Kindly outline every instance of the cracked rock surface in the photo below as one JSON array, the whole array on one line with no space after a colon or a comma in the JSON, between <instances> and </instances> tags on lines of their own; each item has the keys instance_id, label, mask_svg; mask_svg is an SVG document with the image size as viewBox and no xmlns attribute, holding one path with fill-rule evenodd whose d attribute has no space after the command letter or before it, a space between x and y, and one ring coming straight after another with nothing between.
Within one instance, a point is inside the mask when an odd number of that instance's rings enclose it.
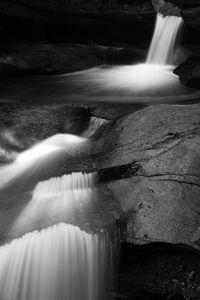
<instances>
[{"instance_id":1,"label":"cracked rock surface","mask_svg":"<svg viewBox=\"0 0 200 300\"><path fill-rule=\"evenodd\" d=\"M122 212L121 217L123 224L123 234L122 239L135 244L142 244L152 242L162 242L183 244L187 244L195 248L199 249L200 245L200 222L199 218L200 210L200 156L199 152L200 146L200 105L180 106L170 106L160 105L146 108L118 120L113 128L105 138L109 148L113 150L105 154L103 164L108 168L115 165L122 165L133 163L139 167L132 174L127 172L127 177L112 181L110 177L107 183L104 175L103 189L105 193L113 196L120 205ZM115 147L110 146L115 142ZM118 137L117 143L115 137Z\"/></svg>"}]
</instances>

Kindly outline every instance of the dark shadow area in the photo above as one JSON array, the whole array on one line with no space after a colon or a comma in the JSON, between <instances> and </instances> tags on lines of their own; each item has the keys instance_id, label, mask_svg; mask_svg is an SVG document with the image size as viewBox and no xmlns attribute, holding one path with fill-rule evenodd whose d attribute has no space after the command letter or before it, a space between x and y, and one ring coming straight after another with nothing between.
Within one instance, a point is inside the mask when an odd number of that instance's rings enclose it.
<instances>
[{"instance_id":1,"label":"dark shadow area","mask_svg":"<svg viewBox=\"0 0 200 300\"><path fill-rule=\"evenodd\" d=\"M190 297L190 299L198 299L198 292L200 284L200 256L198 252L190 248L185 246L160 243L153 243L145 245L137 246L130 244L122 243L119 267L119 276L117 280L118 293L122 299L135 300L161 300L159 299L181 300L185 297Z\"/></svg>"}]
</instances>

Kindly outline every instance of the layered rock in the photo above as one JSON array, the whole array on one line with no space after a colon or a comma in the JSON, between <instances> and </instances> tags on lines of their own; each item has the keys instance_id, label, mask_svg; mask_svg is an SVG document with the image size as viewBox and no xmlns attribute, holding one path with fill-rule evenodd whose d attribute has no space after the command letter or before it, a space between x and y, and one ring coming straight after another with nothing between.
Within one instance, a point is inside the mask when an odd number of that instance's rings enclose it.
<instances>
[{"instance_id":1,"label":"layered rock","mask_svg":"<svg viewBox=\"0 0 200 300\"><path fill-rule=\"evenodd\" d=\"M55 0L50 2L45 0L41 1L22 1L24 0L10 1L5 0L0 2L0 13L1 17L0 24L0 32L5 40L11 39L53 41L69 42L111 44L120 45L123 43L129 44L140 43L144 45L150 38L152 30L154 17L155 13L150 0L137 1L128 1L122 2L118 0L112 1L63 1ZM139 29L142 33L144 40L137 33Z\"/></svg>"}]
</instances>

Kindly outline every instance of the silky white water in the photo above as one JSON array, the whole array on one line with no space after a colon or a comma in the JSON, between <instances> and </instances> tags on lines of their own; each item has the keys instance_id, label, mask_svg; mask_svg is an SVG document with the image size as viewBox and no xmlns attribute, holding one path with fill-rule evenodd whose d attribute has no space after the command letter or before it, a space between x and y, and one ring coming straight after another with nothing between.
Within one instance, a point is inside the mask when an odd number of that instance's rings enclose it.
<instances>
[{"instance_id":1,"label":"silky white water","mask_svg":"<svg viewBox=\"0 0 200 300\"><path fill-rule=\"evenodd\" d=\"M10 231L10 236L19 236L27 232L53 225L59 222L63 222L81 224L88 222L87 217L87 208L91 207L96 195L95 184L95 173L84 174L80 173L72 173L72 174L51 178L48 180L40 182L36 185L31 194L32 194L31 198L22 210L15 220Z\"/></svg>"},{"instance_id":2,"label":"silky white water","mask_svg":"<svg viewBox=\"0 0 200 300\"><path fill-rule=\"evenodd\" d=\"M88 81L97 84L96 90L103 88L107 91L111 91L123 97L123 92L127 95L141 96L147 95L150 97L154 95L157 96L164 94L166 96L184 93L183 92L184 89L181 85L177 76L173 72L173 60L177 36L183 23L182 17L170 16L164 17L158 13L155 28L151 44L147 58L146 63L134 65L112 67L106 68L94 69L86 74Z\"/></svg>"},{"instance_id":3,"label":"silky white water","mask_svg":"<svg viewBox=\"0 0 200 300\"><path fill-rule=\"evenodd\" d=\"M176 40L183 23L183 21L181 17L173 16L168 16L164 17L158 13L157 17L155 29L153 37L147 58L147 64L150 64L167 65L173 64L173 60Z\"/></svg>"},{"instance_id":4,"label":"silky white water","mask_svg":"<svg viewBox=\"0 0 200 300\"><path fill-rule=\"evenodd\" d=\"M109 121L105 119L99 118L94 116L93 115L90 119L89 125L87 130L81 135L85 137L90 137L98 131L98 129L102 128L103 127L109 123Z\"/></svg>"},{"instance_id":5,"label":"silky white water","mask_svg":"<svg viewBox=\"0 0 200 300\"><path fill-rule=\"evenodd\" d=\"M76 151L80 151L83 150L87 143L87 139L85 138L70 134L57 134L50 137L38 143L32 147L22 153L18 154L15 161L5 166L0 168L0 189L4 187L20 176L27 173L27 177L28 176L41 167L49 162L54 160L63 155L75 155Z\"/></svg>"},{"instance_id":6,"label":"silky white water","mask_svg":"<svg viewBox=\"0 0 200 300\"><path fill-rule=\"evenodd\" d=\"M183 23L182 17L172 16L163 17L162 15L157 15L157 18L154 33L148 55L145 63L121 66L104 66L83 71L63 75L59 77L59 84L62 83L71 86L71 90L73 97L76 95L88 101L88 99L92 99L92 101L137 102L148 102L159 103L162 99L165 103L182 101L189 98L187 96L192 94L193 99L198 98L199 94L194 92L180 84L178 76L173 73L174 67L174 57L177 38ZM77 94L81 90L81 95Z\"/></svg>"},{"instance_id":7,"label":"silky white water","mask_svg":"<svg viewBox=\"0 0 200 300\"><path fill-rule=\"evenodd\" d=\"M77 227L61 223L38 232L37 231L26 234L22 238L14 240L9 244L0 247L0 299L27 300L104 300L109 299L109 277L110 273L109 250L109 244L106 235L88 234L82 231Z\"/></svg>"}]
</instances>

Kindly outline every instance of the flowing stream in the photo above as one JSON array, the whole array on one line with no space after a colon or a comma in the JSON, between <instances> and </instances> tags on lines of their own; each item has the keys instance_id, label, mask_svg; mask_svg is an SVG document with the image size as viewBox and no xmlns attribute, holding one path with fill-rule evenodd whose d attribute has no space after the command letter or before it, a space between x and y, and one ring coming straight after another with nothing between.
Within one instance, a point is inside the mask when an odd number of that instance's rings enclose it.
<instances>
[{"instance_id":1,"label":"flowing stream","mask_svg":"<svg viewBox=\"0 0 200 300\"><path fill-rule=\"evenodd\" d=\"M39 232L36 231L26 234L22 238L14 240L9 244L0 247L0 299L27 300L108 300L108 290L110 269L109 268L109 248L106 235L88 234L82 231L77 227L60 223Z\"/></svg>"},{"instance_id":2,"label":"flowing stream","mask_svg":"<svg viewBox=\"0 0 200 300\"><path fill-rule=\"evenodd\" d=\"M105 65L77 72L60 75L31 77L21 79L19 78L0 83L0 101L16 101L16 99L22 99L27 102L44 103L90 102L97 102L148 103L183 103L193 101L199 101L200 92L194 89L183 86L179 81L178 77L173 72L175 67L174 62L177 40L183 24L182 17L170 16L164 17L161 15L157 15L156 23L154 33L147 57L145 62L130 65L119 65L113 66L109 65Z\"/></svg>"},{"instance_id":3,"label":"flowing stream","mask_svg":"<svg viewBox=\"0 0 200 300\"><path fill-rule=\"evenodd\" d=\"M29 300L102 300L111 299L110 291L112 268L112 256L107 235L103 233L95 234L89 234L74 226L66 224L70 218L79 225L77 210L85 222L84 210L91 205L94 197L94 184L95 174L87 174L77 173L39 182L35 185L27 202L23 204L15 217L10 228L10 234L17 233L21 236L0 248L0 299ZM176 94L176 98L185 99L192 94L195 98L194 92L181 86L177 77L173 73L173 58L176 39L182 24L182 19L177 17L166 17L158 16L153 39L149 52L146 63L135 65L108 67L102 67L60 76L42 77L30 83L16 84L11 90L15 97L28 95L31 100L39 97L42 102L46 99L50 102L60 98L62 102L67 100L87 99L109 101L149 102L153 99L170 99ZM89 137L94 134L97 129L105 125L107 121L92 119L88 130L80 137L67 134L58 134L39 143L17 156L14 162L0 168L0 192L14 182L20 176L26 176L47 165L53 160L57 160L61 155L76 155L76 151L87 151L89 143ZM8 91L0 94L6 96L3 100L12 98L13 94ZM27 230L31 232L24 235Z\"/></svg>"},{"instance_id":4,"label":"flowing stream","mask_svg":"<svg viewBox=\"0 0 200 300\"><path fill-rule=\"evenodd\" d=\"M147 64L154 64L165 65L169 64L169 65L173 63L175 45L177 38L177 36L182 27L183 21L181 17L172 16L168 16L164 17L158 13L157 17L155 29L153 37L147 58Z\"/></svg>"}]
</instances>

